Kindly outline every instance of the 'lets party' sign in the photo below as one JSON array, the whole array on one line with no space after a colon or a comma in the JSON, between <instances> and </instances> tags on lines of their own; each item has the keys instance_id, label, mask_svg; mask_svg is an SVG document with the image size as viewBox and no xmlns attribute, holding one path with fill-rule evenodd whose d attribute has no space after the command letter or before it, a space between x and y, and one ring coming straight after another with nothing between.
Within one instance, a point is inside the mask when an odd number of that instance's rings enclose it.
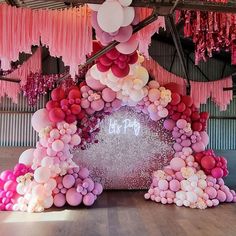
<instances>
[{"instance_id":1,"label":"'lets party' sign","mask_svg":"<svg viewBox=\"0 0 236 236\"><path fill-rule=\"evenodd\" d=\"M140 132L140 127L141 129L140 123L135 119L124 119L122 120L112 119L112 117L109 121L109 126L108 130L109 134L127 134L129 132L133 133L136 136L138 136Z\"/></svg>"}]
</instances>

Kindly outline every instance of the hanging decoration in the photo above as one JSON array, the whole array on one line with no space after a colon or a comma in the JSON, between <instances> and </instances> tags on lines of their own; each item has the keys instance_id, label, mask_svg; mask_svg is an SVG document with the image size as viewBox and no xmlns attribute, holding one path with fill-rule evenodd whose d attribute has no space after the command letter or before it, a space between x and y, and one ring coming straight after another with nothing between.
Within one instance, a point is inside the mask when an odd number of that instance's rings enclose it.
<instances>
[{"instance_id":1,"label":"hanging decoration","mask_svg":"<svg viewBox=\"0 0 236 236\"><path fill-rule=\"evenodd\" d=\"M31 45L40 45L40 39L43 46L49 47L51 56L61 57L65 65L70 67L70 73L73 78L78 71L78 65L83 64L86 60L86 56L92 52L92 37L91 16L87 6L76 8L68 8L61 10L34 10L27 8L18 8L10 6L6 4L0 4L0 41L2 42L0 46L0 57L2 69L6 70L10 69L10 62L18 60L19 54L20 52L31 53Z\"/></svg>"},{"instance_id":2,"label":"hanging decoration","mask_svg":"<svg viewBox=\"0 0 236 236\"><path fill-rule=\"evenodd\" d=\"M184 20L184 37L191 37L195 45L195 64L197 64L202 60L206 61L208 57L212 57L213 53L219 52L222 50L231 52L231 63L236 65L236 47L235 43L236 27L235 23L236 15L231 13L223 13L203 11L183 11L177 13L177 22L180 17ZM229 2L222 0L211 0L218 3L220 2L223 4Z\"/></svg>"},{"instance_id":3,"label":"hanging decoration","mask_svg":"<svg viewBox=\"0 0 236 236\"><path fill-rule=\"evenodd\" d=\"M9 82L7 81L1 81L0 79L0 97L7 96L12 99L13 103L18 103L18 96L21 90L21 86L25 85L27 81L27 77L32 73L41 73L42 69L41 58L41 48L39 47L32 56L16 69L12 70L8 74L4 75L6 77L15 80L15 79L20 80L20 83Z\"/></svg>"},{"instance_id":4,"label":"hanging decoration","mask_svg":"<svg viewBox=\"0 0 236 236\"><path fill-rule=\"evenodd\" d=\"M212 98L211 99L222 111L227 109L227 107L233 99L233 91L224 91L223 88L233 87L232 76L215 81L208 82L204 82L190 81L191 87L191 96L193 100L193 104L199 109L201 104L206 104L208 98ZM181 77L169 72L162 67L154 60L152 58L144 61L144 65L147 69L152 77L156 79L160 84L165 86L173 91L175 91L181 94L185 94L186 86L186 80Z\"/></svg>"}]
</instances>

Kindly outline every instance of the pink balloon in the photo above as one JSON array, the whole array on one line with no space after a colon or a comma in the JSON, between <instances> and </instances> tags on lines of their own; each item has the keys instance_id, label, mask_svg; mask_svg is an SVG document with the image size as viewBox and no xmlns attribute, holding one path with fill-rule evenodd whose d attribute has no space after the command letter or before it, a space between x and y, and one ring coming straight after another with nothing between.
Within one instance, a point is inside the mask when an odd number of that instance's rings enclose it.
<instances>
[{"instance_id":1,"label":"pink balloon","mask_svg":"<svg viewBox=\"0 0 236 236\"><path fill-rule=\"evenodd\" d=\"M86 99L82 98L81 101L81 107L85 109L89 108L90 106L90 102Z\"/></svg>"},{"instance_id":2,"label":"pink balloon","mask_svg":"<svg viewBox=\"0 0 236 236\"><path fill-rule=\"evenodd\" d=\"M183 159L175 157L176 158L174 158L170 161L170 165L172 169L176 171L180 171L182 167L185 167L186 165L185 161Z\"/></svg>"},{"instance_id":3,"label":"pink balloon","mask_svg":"<svg viewBox=\"0 0 236 236\"><path fill-rule=\"evenodd\" d=\"M166 180L161 179L160 181L159 179L158 185L159 189L164 191L168 189L168 181Z\"/></svg>"},{"instance_id":4,"label":"pink balloon","mask_svg":"<svg viewBox=\"0 0 236 236\"><path fill-rule=\"evenodd\" d=\"M93 189L93 194L98 195L100 195L102 193L103 189L102 185L99 183L95 183L94 190Z\"/></svg>"},{"instance_id":5,"label":"pink balloon","mask_svg":"<svg viewBox=\"0 0 236 236\"><path fill-rule=\"evenodd\" d=\"M227 197L225 193L223 191L219 190L217 192L217 198L219 201L220 202L225 202Z\"/></svg>"},{"instance_id":6,"label":"pink balloon","mask_svg":"<svg viewBox=\"0 0 236 236\"><path fill-rule=\"evenodd\" d=\"M122 103L119 99L115 99L112 103L112 108L115 110L117 110L121 107Z\"/></svg>"},{"instance_id":7,"label":"pink balloon","mask_svg":"<svg viewBox=\"0 0 236 236\"><path fill-rule=\"evenodd\" d=\"M57 140L53 142L52 145L52 149L57 152L58 152L62 151L64 147L64 143L60 140Z\"/></svg>"},{"instance_id":8,"label":"pink balloon","mask_svg":"<svg viewBox=\"0 0 236 236\"><path fill-rule=\"evenodd\" d=\"M66 198L64 194L60 193L59 193L55 195L53 201L54 201L54 205L57 207L63 207L64 206L66 202Z\"/></svg>"},{"instance_id":9,"label":"pink balloon","mask_svg":"<svg viewBox=\"0 0 236 236\"><path fill-rule=\"evenodd\" d=\"M185 128L187 124L187 121L183 119L179 119L176 123L176 126L181 129Z\"/></svg>"},{"instance_id":10,"label":"pink balloon","mask_svg":"<svg viewBox=\"0 0 236 236\"><path fill-rule=\"evenodd\" d=\"M72 187L75 183L75 179L73 175L65 175L63 178L62 182L64 187L68 189Z\"/></svg>"},{"instance_id":11,"label":"pink balloon","mask_svg":"<svg viewBox=\"0 0 236 236\"><path fill-rule=\"evenodd\" d=\"M116 97L116 91L115 93L112 89L108 88L106 88L102 90L102 97L105 102L112 102Z\"/></svg>"},{"instance_id":12,"label":"pink balloon","mask_svg":"<svg viewBox=\"0 0 236 236\"><path fill-rule=\"evenodd\" d=\"M137 48L138 47L138 43L139 43L136 37L136 36L133 35L127 42L118 44L116 47L116 48L120 53L125 54L130 54L134 52Z\"/></svg>"},{"instance_id":13,"label":"pink balloon","mask_svg":"<svg viewBox=\"0 0 236 236\"><path fill-rule=\"evenodd\" d=\"M148 93L148 97L151 102L153 102L157 101L160 97L160 92L157 88L154 88L150 89Z\"/></svg>"},{"instance_id":14,"label":"pink balloon","mask_svg":"<svg viewBox=\"0 0 236 236\"><path fill-rule=\"evenodd\" d=\"M44 108L42 109L41 109L35 112L32 117L31 122L32 126L34 129L34 130L38 132L44 128L49 127L47 126L52 126L53 123L50 121L48 111Z\"/></svg>"},{"instance_id":15,"label":"pink balloon","mask_svg":"<svg viewBox=\"0 0 236 236\"><path fill-rule=\"evenodd\" d=\"M158 115L162 118L164 118L168 116L168 110L165 108L161 109L163 110L158 111Z\"/></svg>"},{"instance_id":16,"label":"pink balloon","mask_svg":"<svg viewBox=\"0 0 236 236\"><path fill-rule=\"evenodd\" d=\"M121 43L127 42L131 37L132 35L133 30L131 26L125 26L127 27L122 27L120 28L118 34L113 38L117 41Z\"/></svg>"},{"instance_id":17,"label":"pink balloon","mask_svg":"<svg viewBox=\"0 0 236 236\"><path fill-rule=\"evenodd\" d=\"M197 152L201 152L205 150L205 144L204 146L203 142L199 141L201 142L194 143L192 146L193 151L199 153Z\"/></svg>"},{"instance_id":18,"label":"pink balloon","mask_svg":"<svg viewBox=\"0 0 236 236\"><path fill-rule=\"evenodd\" d=\"M163 124L165 128L166 129L170 131L172 131L175 126L175 122L171 119L167 119L163 122L165 123Z\"/></svg>"},{"instance_id":19,"label":"pink balloon","mask_svg":"<svg viewBox=\"0 0 236 236\"><path fill-rule=\"evenodd\" d=\"M93 205L93 204L95 200L95 198L93 194L91 193L89 193L84 196L83 201L84 205L89 206Z\"/></svg>"},{"instance_id":20,"label":"pink balloon","mask_svg":"<svg viewBox=\"0 0 236 236\"><path fill-rule=\"evenodd\" d=\"M212 199L216 198L217 194L217 191L212 187L206 187L205 192L206 193L207 193L210 199Z\"/></svg>"},{"instance_id":21,"label":"pink balloon","mask_svg":"<svg viewBox=\"0 0 236 236\"><path fill-rule=\"evenodd\" d=\"M97 18L98 24L101 28L102 30L106 32L111 33L116 31L122 26L124 18L124 14L122 6L117 2L115 1L110 2L106 1L100 7L98 11Z\"/></svg>"},{"instance_id":22,"label":"pink balloon","mask_svg":"<svg viewBox=\"0 0 236 236\"><path fill-rule=\"evenodd\" d=\"M75 188L73 188L69 189L66 193L66 200L69 205L74 206L78 206L82 201L82 196L81 194L77 192Z\"/></svg>"},{"instance_id":23,"label":"pink balloon","mask_svg":"<svg viewBox=\"0 0 236 236\"><path fill-rule=\"evenodd\" d=\"M101 84L99 80L95 80L91 75L87 73L86 78L86 82L88 86L94 90L99 91L100 91L106 87L105 85Z\"/></svg>"},{"instance_id":24,"label":"pink balloon","mask_svg":"<svg viewBox=\"0 0 236 236\"><path fill-rule=\"evenodd\" d=\"M200 131L201 141L205 144L203 145L207 146L209 142L209 138L208 134L204 131L202 131L201 133Z\"/></svg>"},{"instance_id":25,"label":"pink balloon","mask_svg":"<svg viewBox=\"0 0 236 236\"><path fill-rule=\"evenodd\" d=\"M169 186L170 190L174 191L175 192L179 191L179 190L181 186L180 187L180 182L178 180L174 179L169 182Z\"/></svg>"},{"instance_id":26,"label":"pink balloon","mask_svg":"<svg viewBox=\"0 0 236 236\"><path fill-rule=\"evenodd\" d=\"M103 100L101 99L93 101L91 103L91 108L96 111L100 111L104 108L104 104L105 105Z\"/></svg>"},{"instance_id":27,"label":"pink balloon","mask_svg":"<svg viewBox=\"0 0 236 236\"><path fill-rule=\"evenodd\" d=\"M88 177L89 175L89 170L87 168L83 168L79 170L79 174L78 172L80 178L84 179Z\"/></svg>"}]
</instances>

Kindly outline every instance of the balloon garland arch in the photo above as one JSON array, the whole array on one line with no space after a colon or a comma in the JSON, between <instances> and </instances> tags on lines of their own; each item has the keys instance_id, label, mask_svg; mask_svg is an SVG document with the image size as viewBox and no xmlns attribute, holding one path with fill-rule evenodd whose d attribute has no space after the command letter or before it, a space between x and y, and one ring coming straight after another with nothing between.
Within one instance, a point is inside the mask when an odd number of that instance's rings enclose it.
<instances>
[{"instance_id":1,"label":"balloon garland arch","mask_svg":"<svg viewBox=\"0 0 236 236\"><path fill-rule=\"evenodd\" d=\"M107 1L100 6L91 6L98 12L94 14L93 25L97 32L97 36L105 45L115 39L120 41L121 43L98 59L95 64L88 71L86 75L86 81L79 84L79 86L59 87L53 90L51 94L51 100L46 104L46 108L38 110L32 117L32 125L39 135L39 140L36 144L36 148L27 150L21 154L18 164L11 170L4 170L0 176L0 210L8 210L34 212L40 212L53 206L62 207L67 203L72 206L77 206L82 203L87 206L91 206L104 189L101 184L93 181L87 168L82 168L75 163L71 152L74 148L93 141L93 135L97 133L102 114L112 113L123 106L130 106L147 115L154 121L163 120L163 125L166 130L170 131L175 142L173 148L175 153L168 166L161 170L155 171L152 176L152 184L144 197L163 204L170 204L174 203L179 206L203 209L217 205L221 202L236 202L236 193L225 185L223 179L228 173L226 159L216 156L212 150L205 150L209 140L206 130L207 121L209 117L208 112L200 112L194 106L191 97L182 95L161 85L155 80L148 81L149 77L147 70L142 66L143 58L136 50L138 45L136 36L132 36L128 28L122 29L134 23L135 15L132 9L125 10L130 3L126 6L127 1ZM107 17L115 3L121 12L114 19ZM121 14L128 14L124 17L117 18ZM107 21L115 24L106 25ZM125 8L120 8L121 4Z\"/></svg>"}]
</instances>

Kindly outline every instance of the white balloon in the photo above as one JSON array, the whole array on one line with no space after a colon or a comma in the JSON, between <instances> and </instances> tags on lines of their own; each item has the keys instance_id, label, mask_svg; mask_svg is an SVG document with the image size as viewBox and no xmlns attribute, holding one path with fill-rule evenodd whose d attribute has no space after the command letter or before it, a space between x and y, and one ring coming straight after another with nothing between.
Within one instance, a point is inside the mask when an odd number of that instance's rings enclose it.
<instances>
[{"instance_id":1,"label":"white balloon","mask_svg":"<svg viewBox=\"0 0 236 236\"><path fill-rule=\"evenodd\" d=\"M45 199L44 200L43 205L45 209L48 208L50 208L53 204L53 198L54 197L50 196Z\"/></svg>"},{"instance_id":2,"label":"white balloon","mask_svg":"<svg viewBox=\"0 0 236 236\"><path fill-rule=\"evenodd\" d=\"M120 4L125 7L129 6L132 2L132 0L119 0Z\"/></svg>"},{"instance_id":3,"label":"white balloon","mask_svg":"<svg viewBox=\"0 0 236 236\"><path fill-rule=\"evenodd\" d=\"M133 7L126 7L122 10L124 10L124 18L122 26L124 27L130 25L132 22L135 16L135 11Z\"/></svg>"},{"instance_id":4,"label":"white balloon","mask_svg":"<svg viewBox=\"0 0 236 236\"><path fill-rule=\"evenodd\" d=\"M105 1L98 10L97 19L99 25L102 30L108 33L111 33L116 31L122 26L124 18L124 12L122 7L119 3L115 1L109 2Z\"/></svg>"},{"instance_id":5,"label":"white balloon","mask_svg":"<svg viewBox=\"0 0 236 236\"><path fill-rule=\"evenodd\" d=\"M33 147L32 149L28 149L23 152L20 156L19 159L19 163L25 164L27 166L31 166L33 164L34 154L35 149Z\"/></svg>"},{"instance_id":6,"label":"white balloon","mask_svg":"<svg viewBox=\"0 0 236 236\"><path fill-rule=\"evenodd\" d=\"M98 11L101 5L102 4L87 4L89 8L93 10L94 11Z\"/></svg>"}]
</instances>

